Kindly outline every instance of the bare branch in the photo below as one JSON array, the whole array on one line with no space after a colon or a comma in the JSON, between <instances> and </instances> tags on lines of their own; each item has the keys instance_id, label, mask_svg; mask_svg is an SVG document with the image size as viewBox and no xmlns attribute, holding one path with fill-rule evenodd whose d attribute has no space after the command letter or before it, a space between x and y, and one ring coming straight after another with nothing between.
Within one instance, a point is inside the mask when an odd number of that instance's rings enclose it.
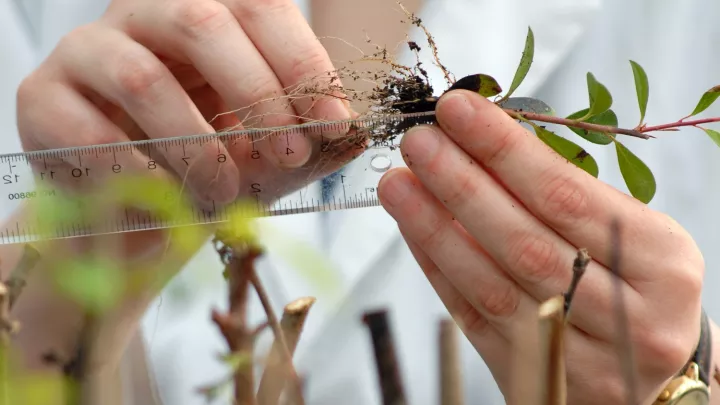
<instances>
[{"instance_id":1,"label":"bare branch","mask_svg":"<svg viewBox=\"0 0 720 405\"><path fill-rule=\"evenodd\" d=\"M281 344L278 340L275 340L272 347L266 364L266 368L261 379L258 394L258 401L260 405L276 405L286 383ZM310 309L315 302L315 298L311 297L304 297L296 300L285 306L282 318L280 322L280 326L284 335L291 356L293 355L301 334L306 319Z\"/></svg>"},{"instance_id":2,"label":"bare branch","mask_svg":"<svg viewBox=\"0 0 720 405\"><path fill-rule=\"evenodd\" d=\"M363 316L363 320L370 332L373 344L379 384L382 392L383 405L403 405L407 404L404 389L401 381L400 372L396 357L396 353L388 320L386 310L376 310L378 311L366 312Z\"/></svg>"},{"instance_id":3,"label":"bare branch","mask_svg":"<svg viewBox=\"0 0 720 405\"><path fill-rule=\"evenodd\" d=\"M462 382L460 360L460 355L457 337L457 324L451 319L444 319L439 322L439 361L440 367L439 371L440 381L440 405L462 405L463 401Z\"/></svg>"}]
</instances>

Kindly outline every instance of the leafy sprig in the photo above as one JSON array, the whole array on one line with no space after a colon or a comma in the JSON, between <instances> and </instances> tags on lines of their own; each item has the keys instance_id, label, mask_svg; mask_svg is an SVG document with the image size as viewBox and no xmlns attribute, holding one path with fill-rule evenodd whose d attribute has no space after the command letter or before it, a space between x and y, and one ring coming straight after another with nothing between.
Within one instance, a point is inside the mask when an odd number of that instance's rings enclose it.
<instances>
[{"instance_id":1,"label":"leafy sprig","mask_svg":"<svg viewBox=\"0 0 720 405\"><path fill-rule=\"evenodd\" d=\"M488 92L489 84L500 86L495 79L485 74L473 75L459 80L453 87L468 87L457 85L465 80L481 78L480 84L485 85L472 87L481 95L485 97L497 96L494 102L513 118L531 125L539 139L559 154L594 177L598 177L599 171L596 161L584 148L574 142L551 131L536 122L557 124L566 127L586 141L598 145L614 145L620 171L627 187L632 196L645 203L649 203L655 196L657 186L655 178L649 167L615 135L622 135L645 139L656 138L649 132L676 131L681 127L694 127L702 130L720 147L720 131L702 127L703 124L720 122L720 117L691 120L688 119L705 111L720 97L720 85L712 87L703 94L692 112L687 116L671 123L652 126L648 126L645 122L650 92L648 75L640 64L634 60L629 61L633 76L639 111L639 123L633 128L623 128L619 126L617 114L612 110L613 98L611 93L605 85L598 80L592 72L588 72L586 76L589 105L563 118L555 116L554 109L541 100L528 97L511 97L526 77L533 63L535 38L532 29L528 28L525 44L520 61L508 91L501 97L498 92Z\"/></svg>"}]
</instances>

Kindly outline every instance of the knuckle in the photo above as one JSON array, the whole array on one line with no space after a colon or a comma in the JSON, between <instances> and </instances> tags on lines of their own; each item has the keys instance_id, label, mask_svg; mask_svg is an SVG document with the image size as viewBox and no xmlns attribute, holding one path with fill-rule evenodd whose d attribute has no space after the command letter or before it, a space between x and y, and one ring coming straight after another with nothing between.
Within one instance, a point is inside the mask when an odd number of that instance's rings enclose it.
<instances>
[{"instance_id":1,"label":"knuckle","mask_svg":"<svg viewBox=\"0 0 720 405\"><path fill-rule=\"evenodd\" d=\"M449 188L446 194L442 196L442 202L449 207L463 207L468 205L470 201L474 200L478 192L479 183L475 177L473 177L471 171L464 171L457 174L456 180L446 183Z\"/></svg>"},{"instance_id":2,"label":"knuckle","mask_svg":"<svg viewBox=\"0 0 720 405\"><path fill-rule=\"evenodd\" d=\"M506 318L511 317L516 311L519 305L519 295L517 289L503 281L503 285L495 285L485 291L479 292L479 297L481 304L491 316Z\"/></svg>"},{"instance_id":3,"label":"knuckle","mask_svg":"<svg viewBox=\"0 0 720 405\"><path fill-rule=\"evenodd\" d=\"M559 277L561 270L559 256L557 249L546 238L523 230L512 232L508 239L508 264L510 267L510 271L518 275L522 279L532 283L541 283Z\"/></svg>"},{"instance_id":4,"label":"knuckle","mask_svg":"<svg viewBox=\"0 0 720 405\"><path fill-rule=\"evenodd\" d=\"M639 359L643 359L643 363L642 367L649 374L664 378L673 374L680 370L690 357L694 346L695 342L688 333L679 334L675 333L670 333L660 330L656 326L646 324L638 329L636 340L639 344L637 350Z\"/></svg>"},{"instance_id":5,"label":"knuckle","mask_svg":"<svg viewBox=\"0 0 720 405\"><path fill-rule=\"evenodd\" d=\"M289 74L290 74L289 81L294 83L299 82L309 77L314 77L326 69L329 58L323 47L313 47L304 50L300 50L293 56L290 67Z\"/></svg>"},{"instance_id":6,"label":"knuckle","mask_svg":"<svg viewBox=\"0 0 720 405\"><path fill-rule=\"evenodd\" d=\"M477 336L482 336L489 330L489 323L462 295L458 295L456 304L458 309L455 315L460 328L467 333Z\"/></svg>"},{"instance_id":7,"label":"knuckle","mask_svg":"<svg viewBox=\"0 0 720 405\"><path fill-rule=\"evenodd\" d=\"M130 51L121 56L118 62L115 66L115 82L122 94L132 98L147 98L154 85L162 80L166 77L167 73L165 66L161 63L134 51Z\"/></svg>"},{"instance_id":8,"label":"knuckle","mask_svg":"<svg viewBox=\"0 0 720 405\"><path fill-rule=\"evenodd\" d=\"M553 174L547 181L540 183L537 203L541 214L546 220L551 221L554 225L563 229L570 229L581 226L590 219L590 208L589 197L582 184L570 174Z\"/></svg>"},{"instance_id":9,"label":"knuckle","mask_svg":"<svg viewBox=\"0 0 720 405\"><path fill-rule=\"evenodd\" d=\"M494 168L503 163L507 157L517 146L520 140L516 133L514 128L503 128L493 140L488 143L484 156L484 165L490 168Z\"/></svg>"},{"instance_id":10,"label":"knuckle","mask_svg":"<svg viewBox=\"0 0 720 405\"><path fill-rule=\"evenodd\" d=\"M235 19L229 9L219 2L213 1L191 1L185 1L175 2L171 14L171 20L176 30L180 32L184 37L193 40L200 40L206 37L217 29L235 21Z\"/></svg>"},{"instance_id":11,"label":"knuckle","mask_svg":"<svg viewBox=\"0 0 720 405\"><path fill-rule=\"evenodd\" d=\"M440 218L434 215L432 218L426 218L426 223L422 229L422 233L418 241L421 247L427 250L435 250L440 249L446 240L447 240L448 234L447 230L448 224Z\"/></svg>"},{"instance_id":12,"label":"knuckle","mask_svg":"<svg viewBox=\"0 0 720 405\"><path fill-rule=\"evenodd\" d=\"M293 4L288 0L251 0L253 1L233 0L230 6L233 12L237 17L238 19L245 20L253 20L267 13L273 12L287 8Z\"/></svg>"}]
</instances>

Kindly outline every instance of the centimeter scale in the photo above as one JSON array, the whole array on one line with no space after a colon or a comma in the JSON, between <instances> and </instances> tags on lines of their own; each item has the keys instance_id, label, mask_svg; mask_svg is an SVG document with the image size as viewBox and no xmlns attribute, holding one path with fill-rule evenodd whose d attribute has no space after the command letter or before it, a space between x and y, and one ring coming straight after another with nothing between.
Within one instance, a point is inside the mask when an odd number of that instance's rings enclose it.
<instances>
[{"instance_id":1,"label":"centimeter scale","mask_svg":"<svg viewBox=\"0 0 720 405\"><path fill-rule=\"evenodd\" d=\"M227 221L230 210L251 206L253 216L273 216L378 206L377 186L382 175L393 166L404 165L399 149L399 141L404 130L417 123L434 122L434 112L417 113L392 115L353 120L311 123L282 127L248 129L199 135L8 154L0 155L0 208L6 215L24 206L37 207L28 215L19 215L0 229L0 244L22 243L43 240L205 224ZM85 191L99 191L124 174L140 175L150 174L164 163L170 166L192 168L199 150L207 151L210 145L217 144L217 151L222 152L221 145L230 150L236 145L244 142L246 147L239 149L250 156L238 163L241 180L239 202L221 206L212 202L207 206L188 204L184 215L169 218L144 210L111 209L113 201L101 199L106 193L87 199ZM270 153L267 144L269 137L278 137L290 145L290 136L309 137L314 145L313 155L305 166L293 170L291 185L272 185L277 176L269 173L274 169L263 154ZM228 160L224 152L212 156L219 166ZM337 179L332 183L320 181L327 176ZM166 195L170 200L178 196ZM326 134L343 134L330 137ZM286 153L294 153L289 147Z\"/></svg>"}]
</instances>

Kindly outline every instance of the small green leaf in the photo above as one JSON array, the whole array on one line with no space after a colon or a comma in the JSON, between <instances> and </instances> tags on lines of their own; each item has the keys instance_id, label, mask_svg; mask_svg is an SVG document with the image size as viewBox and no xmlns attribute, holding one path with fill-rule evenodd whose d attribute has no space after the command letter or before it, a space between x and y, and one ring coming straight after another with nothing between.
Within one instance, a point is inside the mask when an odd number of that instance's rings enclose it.
<instances>
[{"instance_id":1,"label":"small green leaf","mask_svg":"<svg viewBox=\"0 0 720 405\"><path fill-rule=\"evenodd\" d=\"M56 284L62 292L79 304L86 310L93 313L100 314L114 306L124 294L126 282L125 273L110 260L86 258L87 259L71 260L59 264L57 269L54 273L54 279Z\"/></svg>"},{"instance_id":2,"label":"small green leaf","mask_svg":"<svg viewBox=\"0 0 720 405\"><path fill-rule=\"evenodd\" d=\"M646 204L650 202L654 196L656 191L656 182L653 174L644 162L618 141L615 141L616 150L617 154L620 171L631 194L636 198Z\"/></svg>"},{"instance_id":3,"label":"small green leaf","mask_svg":"<svg viewBox=\"0 0 720 405\"><path fill-rule=\"evenodd\" d=\"M528 29L525 45L519 65L517 69L509 90L505 97L506 98L510 97L521 84L524 80L532 64L534 56L534 34L531 28L529 26Z\"/></svg>"},{"instance_id":4,"label":"small green leaf","mask_svg":"<svg viewBox=\"0 0 720 405\"><path fill-rule=\"evenodd\" d=\"M512 97L498 103L498 105L502 108L510 109L525 112L531 112L544 115L555 116L555 111L553 108L543 101L535 98L527 97Z\"/></svg>"},{"instance_id":5,"label":"small green leaf","mask_svg":"<svg viewBox=\"0 0 720 405\"><path fill-rule=\"evenodd\" d=\"M472 74L464 77L455 82L452 86L445 91L445 93L454 90L462 89L478 93L484 97L492 97L502 92L502 89L496 79L491 76L484 74Z\"/></svg>"},{"instance_id":6,"label":"small green leaf","mask_svg":"<svg viewBox=\"0 0 720 405\"><path fill-rule=\"evenodd\" d=\"M720 84L719 86L715 86L704 93L694 110L689 116L693 116L698 114L702 112L712 105L720 95Z\"/></svg>"},{"instance_id":7,"label":"small green leaf","mask_svg":"<svg viewBox=\"0 0 720 405\"><path fill-rule=\"evenodd\" d=\"M234 372L241 368L244 369L252 365L252 356L245 352L235 352L227 354L220 354L219 359L228 366Z\"/></svg>"},{"instance_id":8,"label":"small green leaf","mask_svg":"<svg viewBox=\"0 0 720 405\"><path fill-rule=\"evenodd\" d=\"M720 146L720 132L711 129L705 128L703 129L712 140L719 146Z\"/></svg>"},{"instance_id":9,"label":"small green leaf","mask_svg":"<svg viewBox=\"0 0 720 405\"><path fill-rule=\"evenodd\" d=\"M597 144L606 145L612 142L612 139L607 135L603 133L595 131L589 131L584 129L568 126L568 128L590 142ZM584 122L595 124L617 127L618 125L618 118L612 109L603 112L588 119ZM570 115L565 118L574 120L579 119L587 115L589 109L584 109Z\"/></svg>"},{"instance_id":10,"label":"small green leaf","mask_svg":"<svg viewBox=\"0 0 720 405\"><path fill-rule=\"evenodd\" d=\"M649 84L647 75L643 68L635 61L629 60L632 68L634 79L637 97L640 110L640 123L643 123L646 113L649 96Z\"/></svg>"},{"instance_id":11,"label":"small green leaf","mask_svg":"<svg viewBox=\"0 0 720 405\"><path fill-rule=\"evenodd\" d=\"M588 72L587 75L587 81L589 100L589 110L587 114L581 121L584 121L594 116L604 112L611 108L613 101L611 94L603 84L597 81L592 73Z\"/></svg>"},{"instance_id":12,"label":"small green leaf","mask_svg":"<svg viewBox=\"0 0 720 405\"><path fill-rule=\"evenodd\" d=\"M580 146L537 125L532 124L538 137L547 145L558 153L577 166L590 174L594 177L598 176L599 170L595 159Z\"/></svg>"}]
</instances>

